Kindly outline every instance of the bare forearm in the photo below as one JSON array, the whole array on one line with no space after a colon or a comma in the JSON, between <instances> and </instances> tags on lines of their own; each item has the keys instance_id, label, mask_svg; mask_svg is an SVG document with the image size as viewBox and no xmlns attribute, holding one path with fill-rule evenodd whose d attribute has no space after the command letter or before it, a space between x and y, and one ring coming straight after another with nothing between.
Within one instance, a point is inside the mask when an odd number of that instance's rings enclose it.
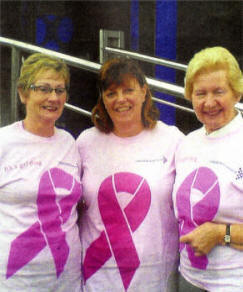
<instances>
[{"instance_id":1,"label":"bare forearm","mask_svg":"<svg viewBox=\"0 0 243 292\"><path fill-rule=\"evenodd\" d=\"M232 243L238 245L242 245L243 247L243 224L235 224L231 225L231 231Z\"/></svg>"},{"instance_id":2,"label":"bare forearm","mask_svg":"<svg viewBox=\"0 0 243 292\"><path fill-rule=\"evenodd\" d=\"M190 233L181 237L180 242L188 243L192 247L195 252L195 255L199 256L204 254L208 254L216 245L225 245L224 237L226 233L226 224L221 224L209 222L206 222L195 229ZM239 250L243 250L243 224L232 224L230 230L231 240L230 247L235 248Z\"/></svg>"},{"instance_id":3,"label":"bare forearm","mask_svg":"<svg viewBox=\"0 0 243 292\"><path fill-rule=\"evenodd\" d=\"M243 224L232 224L230 228L230 232L231 240L230 246L237 249L242 250L243 250ZM224 234L223 236L221 235L221 242L219 242L223 245L225 245L224 240ZM222 224L220 231L222 235L223 228L222 230ZM225 224L224 231L225 233L226 227L226 226Z\"/></svg>"},{"instance_id":4,"label":"bare forearm","mask_svg":"<svg viewBox=\"0 0 243 292\"><path fill-rule=\"evenodd\" d=\"M243 245L231 244L230 245L231 247L237 249L238 250L242 250L243 252Z\"/></svg>"}]
</instances>

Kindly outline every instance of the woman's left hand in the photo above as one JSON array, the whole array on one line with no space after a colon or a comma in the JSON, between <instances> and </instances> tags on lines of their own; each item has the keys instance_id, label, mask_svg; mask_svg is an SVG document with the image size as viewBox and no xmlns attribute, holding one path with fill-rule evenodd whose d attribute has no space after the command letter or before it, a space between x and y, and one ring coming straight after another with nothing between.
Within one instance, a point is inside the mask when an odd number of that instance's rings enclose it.
<instances>
[{"instance_id":1,"label":"woman's left hand","mask_svg":"<svg viewBox=\"0 0 243 292\"><path fill-rule=\"evenodd\" d=\"M180 242L185 243L190 245L194 251L196 256L200 256L208 254L214 247L222 242L222 238L224 237L225 229L225 225L223 224L218 224L210 222L207 222L195 228L192 232L180 237Z\"/></svg>"}]
</instances>

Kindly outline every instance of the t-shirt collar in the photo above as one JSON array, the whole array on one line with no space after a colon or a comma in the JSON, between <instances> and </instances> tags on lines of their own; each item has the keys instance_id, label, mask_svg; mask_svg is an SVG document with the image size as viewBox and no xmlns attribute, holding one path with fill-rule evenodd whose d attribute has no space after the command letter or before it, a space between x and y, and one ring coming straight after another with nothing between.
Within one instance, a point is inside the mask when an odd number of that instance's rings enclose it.
<instances>
[{"instance_id":1,"label":"t-shirt collar","mask_svg":"<svg viewBox=\"0 0 243 292\"><path fill-rule=\"evenodd\" d=\"M213 132L208 134L206 130L205 126L203 126L203 130L205 135L208 137L220 137L225 135L231 132L235 129L237 129L240 125L242 128L242 122L243 118L241 112L237 110L237 115L227 124L221 128L217 130L213 131Z\"/></svg>"}]
</instances>

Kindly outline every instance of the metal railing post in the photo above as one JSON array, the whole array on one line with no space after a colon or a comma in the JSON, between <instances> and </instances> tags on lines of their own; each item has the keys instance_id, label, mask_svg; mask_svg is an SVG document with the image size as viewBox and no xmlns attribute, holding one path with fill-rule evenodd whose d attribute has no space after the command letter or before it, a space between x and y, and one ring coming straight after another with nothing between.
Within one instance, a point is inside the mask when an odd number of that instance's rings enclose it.
<instances>
[{"instance_id":1,"label":"metal railing post","mask_svg":"<svg viewBox=\"0 0 243 292\"><path fill-rule=\"evenodd\" d=\"M11 123L18 120L18 96L16 84L17 84L17 79L19 74L20 64L20 51L16 47L12 46L11 57L11 93L10 112L10 121Z\"/></svg>"}]
</instances>

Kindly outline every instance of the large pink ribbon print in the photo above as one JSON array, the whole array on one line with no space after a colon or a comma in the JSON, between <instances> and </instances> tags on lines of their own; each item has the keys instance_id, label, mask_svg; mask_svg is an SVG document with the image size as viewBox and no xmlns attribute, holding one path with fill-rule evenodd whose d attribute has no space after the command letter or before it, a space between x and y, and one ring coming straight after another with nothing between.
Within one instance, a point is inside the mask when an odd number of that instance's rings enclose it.
<instances>
[{"instance_id":1,"label":"large pink ribbon print","mask_svg":"<svg viewBox=\"0 0 243 292\"><path fill-rule=\"evenodd\" d=\"M179 224L180 230L180 236L184 235L190 232L198 226L208 221L212 221L216 214L219 206L220 198L220 190L217 176L215 174L212 170L206 167L200 167L189 174L181 185L177 192L176 197L176 203L178 211ZM199 269L206 269L208 262L207 256L201 256L199 257L195 256L193 249L189 245L185 245L185 243L180 243L180 250L186 247L187 253L192 266ZM193 191L195 196L197 196L193 198Z\"/></svg>"},{"instance_id":2,"label":"large pink ribbon print","mask_svg":"<svg viewBox=\"0 0 243 292\"><path fill-rule=\"evenodd\" d=\"M52 254L56 269L56 276L59 277L63 270L68 258L69 252L69 247L66 241L65 234L62 230L61 226L67 221L70 216L71 210L80 198L81 190L80 184L69 174L58 168L53 168L43 174L40 181L37 199L37 204L39 221L35 222L31 227L21 234L13 241L12 241L9 255L6 278L10 277L36 257L38 253L48 245ZM60 188L68 190L70 194L66 196L57 202L56 188Z\"/></svg>"},{"instance_id":3,"label":"large pink ribbon print","mask_svg":"<svg viewBox=\"0 0 243 292\"><path fill-rule=\"evenodd\" d=\"M149 209L151 201L151 192L148 183L141 176L131 173L121 172L108 177L103 181L99 189L98 196L98 203L101 216L105 227L105 231L101 232L100 236L91 244L87 250L83 265L84 277L86 280L102 267L107 260L111 257L113 252L120 274L125 290L129 287L132 278L140 264L140 262L132 237L131 232L135 231L143 221ZM134 197L122 211L117 198L117 193L119 196L119 192L127 193Z\"/></svg>"}]
</instances>

